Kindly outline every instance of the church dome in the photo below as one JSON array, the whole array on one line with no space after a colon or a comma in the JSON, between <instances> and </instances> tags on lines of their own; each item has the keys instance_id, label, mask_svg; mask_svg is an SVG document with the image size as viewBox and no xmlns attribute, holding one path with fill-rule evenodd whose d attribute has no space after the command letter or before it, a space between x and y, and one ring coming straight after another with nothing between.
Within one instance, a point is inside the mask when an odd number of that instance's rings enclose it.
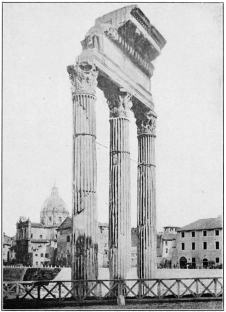
<instances>
[{"instance_id":1,"label":"church dome","mask_svg":"<svg viewBox=\"0 0 226 312\"><path fill-rule=\"evenodd\" d=\"M58 189L54 184L54 188L53 186L52 191L50 197L47 198L44 202L41 209L42 211L46 211L48 212L53 211L57 213L62 213L67 212L67 207L65 203L62 198L59 197L58 193Z\"/></svg>"}]
</instances>

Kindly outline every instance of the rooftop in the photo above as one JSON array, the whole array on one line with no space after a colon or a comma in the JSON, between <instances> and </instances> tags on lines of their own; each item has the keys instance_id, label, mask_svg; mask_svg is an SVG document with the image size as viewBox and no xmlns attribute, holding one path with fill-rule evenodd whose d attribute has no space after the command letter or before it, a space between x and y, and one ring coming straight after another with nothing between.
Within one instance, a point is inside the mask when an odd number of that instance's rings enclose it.
<instances>
[{"instance_id":1,"label":"rooftop","mask_svg":"<svg viewBox=\"0 0 226 312\"><path fill-rule=\"evenodd\" d=\"M177 234L168 233L164 233L162 236L162 239L165 240L172 240L176 239Z\"/></svg>"},{"instance_id":2,"label":"rooftop","mask_svg":"<svg viewBox=\"0 0 226 312\"><path fill-rule=\"evenodd\" d=\"M44 239L31 239L31 243L48 243L49 241L50 240Z\"/></svg>"},{"instance_id":3,"label":"rooftop","mask_svg":"<svg viewBox=\"0 0 226 312\"><path fill-rule=\"evenodd\" d=\"M183 227L182 227L177 230L179 232L183 231L200 230L205 230L218 229L222 229L222 218L218 217L219 218L212 218L204 219L200 219Z\"/></svg>"},{"instance_id":4,"label":"rooftop","mask_svg":"<svg viewBox=\"0 0 226 312\"><path fill-rule=\"evenodd\" d=\"M45 226L41 223L37 223L31 222L31 227L36 228L42 228Z\"/></svg>"},{"instance_id":5,"label":"rooftop","mask_svg":"<svg viewBox=\"0 0 226 312\"><path fill-rule=\"evenodd\" d=\"M169 225L170 226L165 226L162 228L174 228L178 229L181 228L177 226L173 226Z\"/></svg>"}]
</instances>

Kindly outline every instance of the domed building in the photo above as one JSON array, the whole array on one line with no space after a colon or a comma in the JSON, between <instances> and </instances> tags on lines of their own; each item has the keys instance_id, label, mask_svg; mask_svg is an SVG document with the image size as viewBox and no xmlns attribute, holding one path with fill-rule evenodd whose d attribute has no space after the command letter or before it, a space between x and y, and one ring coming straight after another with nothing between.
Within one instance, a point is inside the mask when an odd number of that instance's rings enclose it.
<instances>
[{"instance_id":1,"label":"domed building","mask_svg":"<svg viewBox=\"0 0 226 312\"><path fill-rule=\"evenodd\" d=\"M25 265L30 266L30 265L34 266L55 265L55 261L57 249L57 229L62 222L67 218L69 214L65 202L58 196L58 188L54 185L52 189L51 195L45 200L41 208L40 217L40 223L32 222L24 216L20 218L16 225L17 230L16 235L16 262Z\"/></svg>"},{"instance_id":2,"label":"domed building","mask_svg":"<svg viewBox=\"0 0 226 312\"><path fill-rule=\"evenodd\" d=\"M55 185L52 189L51 195L45 200L42 206L40 214L40 222L45 225L47 226L56 225L60 225L66 218L69 214L65 203L62 198L59 197L58 193L58 189Z\"/></svg>"}]
</instances>

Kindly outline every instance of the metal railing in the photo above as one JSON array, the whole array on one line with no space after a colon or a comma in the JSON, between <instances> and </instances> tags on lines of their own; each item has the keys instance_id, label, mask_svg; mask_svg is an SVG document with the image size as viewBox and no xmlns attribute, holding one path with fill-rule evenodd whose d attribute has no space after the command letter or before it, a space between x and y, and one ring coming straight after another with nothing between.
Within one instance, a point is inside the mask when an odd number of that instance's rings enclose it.
<instances>
[{"instance_id":1,"label":"metal railing","mask_svg":"<svg viewBox=\"0 0 226 312\"><path fill-rule=\"evenodd\" d=\"M39 304L43 304L48 301L62 303L72 301L78 304L81 304L94 302L99 303L117 299L118 295L123 295L126 300L139 300L163 301L198 300L203 300L207 299L216 300L221 300L223 295L223 277L216 277L214 278L197 278L153 279L138 279L116 280L102 280L50 281L41 281L21 282L17 281L13 282L3 282L3 302L7 303L12 302L17 303L34 301Z\"/></svg>"}]
</instances>

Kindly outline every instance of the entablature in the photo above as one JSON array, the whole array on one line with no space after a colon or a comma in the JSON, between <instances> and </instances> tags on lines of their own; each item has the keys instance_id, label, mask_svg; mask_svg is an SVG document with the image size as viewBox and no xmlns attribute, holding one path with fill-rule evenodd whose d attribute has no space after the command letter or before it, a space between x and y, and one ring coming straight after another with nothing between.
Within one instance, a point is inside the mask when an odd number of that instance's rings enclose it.
<instances>
[{"instance_id":1,"label":"entablature","mask_svg":"<svg viewBox=\"0 0 226 312\"><path fill-rule=\"evenodd\" d=\"M111 40L122 52L128 56L133 63L145 74L150 78L152 76L154 67L151 62L159 55L166 42L166 41L153 25L151 25L149 20L137 6L133 5L114 11L97 19L94 27L90 29L86 35L85 40L82 41L83 50L90 48L96 48L103 52L104 52L103 38L100 36L105 36Z\"/></svg>"}]
</instances>

